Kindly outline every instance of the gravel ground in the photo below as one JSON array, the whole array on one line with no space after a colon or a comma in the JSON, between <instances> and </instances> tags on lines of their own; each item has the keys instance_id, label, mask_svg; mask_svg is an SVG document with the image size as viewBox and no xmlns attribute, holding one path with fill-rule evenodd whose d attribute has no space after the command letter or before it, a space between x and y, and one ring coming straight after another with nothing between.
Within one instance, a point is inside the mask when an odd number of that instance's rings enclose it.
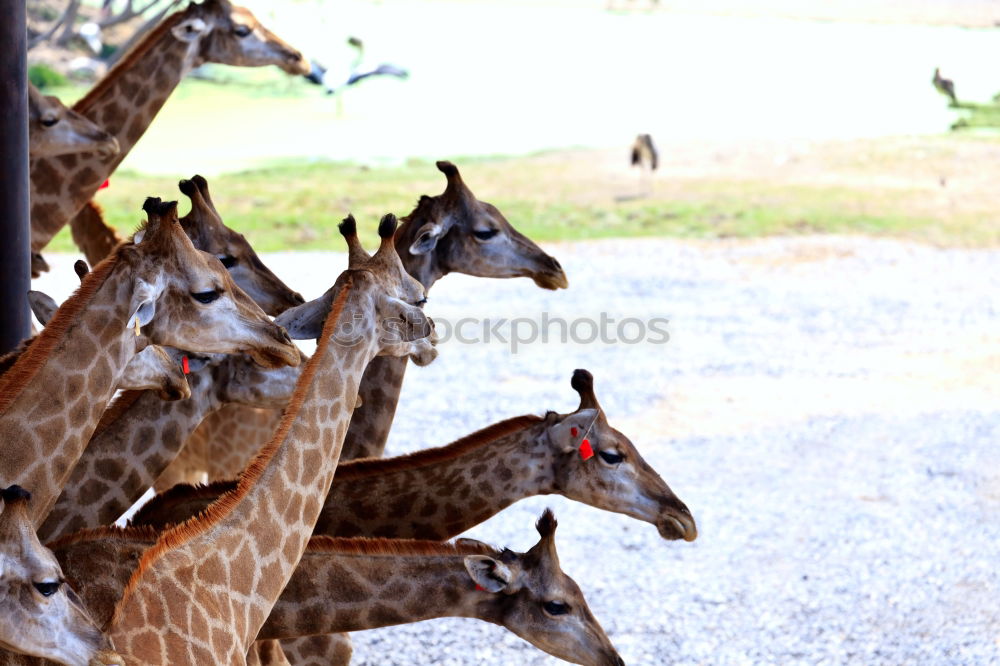
<instances>
[{"instance_id":1,"label":"gravel ground","mask_svg":"<svg viewBox=\"0 0 1000 666\"><path fill-rule=\"evenodd\" d=\"M610 422L630 436L700 521L697 542L662 542L652 526L550 496L523 501L467 534L522 551L536 541L532 523L546 505L553 507L561 524L557 537L563 567L580 585L627 664L812 664L1000 664L1000 401L1000 251L945 250L890 240L826 237L713 243L637 240L552 245L570 278L570 291L543 292L524 280L492 281L451 275L434 288L426 311L442 324L464 317L557 317L668 318L668 344L537 343L521 345L444 343L434 365L410 369L387 453L396 454L444 443L501 418L527 412L568 411L577 404L568 379L576 367L590 368ZM561 664L498 627L471 620L445 619L355 635L355 664ZM328 287L344 256L298 253L264 258L286 281L312 299ZM75 279L56 276L37 283L62 298ZM52 257L57 271L73 278L68 258Z\"/></svg>"}]
</instances>

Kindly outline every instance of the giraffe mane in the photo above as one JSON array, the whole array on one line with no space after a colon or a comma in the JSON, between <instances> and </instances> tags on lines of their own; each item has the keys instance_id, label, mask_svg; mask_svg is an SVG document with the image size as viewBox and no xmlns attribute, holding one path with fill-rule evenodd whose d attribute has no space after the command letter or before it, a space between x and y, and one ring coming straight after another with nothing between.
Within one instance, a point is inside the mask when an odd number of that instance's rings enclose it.
<instances>
[{"instance_id":1,"label":"giraffe mane","mask_svg":"<svg viewBox=\"0 0 1000 666\"><path fill-rule=\"evenodd\" d=\"M306 553L324 552L347 555L379 556L434 555L455 556L479 554L498 557L500 551L486 544L479 542L454 543L423 540L355 537L349 538L321 535L310 538Z\"/></svg>"},{"instance_id":2,"label":"giraffe mane","mask_svg":"<svg viewBox=\"0 0 1000 666\"><path fill-rule=\"evenodd\" d=\"M102 433L111 425L124 415L132 405L147 391L143 390L128 390L120 393L106 409L101 416L94 431L91 436L91 441Z\"/></svg>"},{"instance_id":3,"label":"giraffe mane","mask_svg":"<svg viewBox=\"0 0 1000 666\"><path fill-rule=\"evenodd\" d=\"M34 341L37 335L32 336L24 339L12 350L0 356L0 377L4 374L15 364L18 359L28 348Z\"/></svg>"},{"instance_id":4,"label":"giraffe mane","mask_svg":"<svg viewBox=\"0 0 1000 666\"><path fill-rule=\"evenodd\" d=\"M110 526L99 526L101 527L82 529L67 535L62 536L46 544L47 548L54 551L80 543L99 541L109 539L135 542L135 541L155 543L159 535L159 531L149 526L130 526L126 527Z\"/></svg>"},{"instance_id":5,"label":"giraffe mane","mask_svg":"<svg viewBox=\"0 0 1000 666\"><path fill-rule=\"evenodd\" d=\"M118 264L120 253L116 252L97 265L83 280L80 286L57 310L49 322L20 355L14 363L0 378L0 414L6 411L17 398L63 339L68 329L75 324L94 296Z\"/></svg>"},{"instance_id":6,"label":"giraffe mane","mask_svg":"<svg viewBox=\"0 0 1000 666\"><path fill-rule=\"evenodd\" d=\"M117 83L119 73L123 68L130 67L150 50L164 34L178 23L187 10L186 9L177 12L165 18L145 37L117 62L115 66L102 77L87 94L72 106L73 110L84 114L96 100Z\"/></svg>"},{"instance_id":7,"label":"giraffe mane","mask_svg":"<svg viewBox=\"0 0 1000 666\"><path fill-rule=\"evenodd\" d=\"M544 421L542 417L529 414L511 418L492 424L444 446L425 449L406 455L390 458L365 458L346 462L337 469L335 481L363 477L373 472L386 473L400 472L447 461L464 455L477 448L488 445L503 437L519 432Z\"/></svg>"},{"instance_id":8,"label":"giraffe mane","mask_svg":"<svg viewBox=\"0 0 1000 666\"><path fill-rule=\"evenodd\" d=\"M353 285L354 271L344 271L346 277L326 319L316 350L303 369L290 401L283 414L277 430L270 440L250 462L237 479L236 486L219 498L198 515L164 530L154 545L144 552L115 608L109 627L117 622L119 614L137 588L145 572L161 557L204 533L226 518L253 487L262 474L270 460L285 440L310 388L322 357L329 344Z\"/></svg>"}]
</instances>

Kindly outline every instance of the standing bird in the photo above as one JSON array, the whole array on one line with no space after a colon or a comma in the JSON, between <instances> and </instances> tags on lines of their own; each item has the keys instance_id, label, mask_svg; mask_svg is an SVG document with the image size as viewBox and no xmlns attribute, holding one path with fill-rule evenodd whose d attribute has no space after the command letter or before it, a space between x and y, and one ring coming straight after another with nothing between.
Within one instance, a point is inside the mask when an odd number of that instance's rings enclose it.
<instances>
[{"instance_id":1,"label":"standing bird","mask_svg":"<svg viewBox=\"0 0 1000 666\"><path fill-rule=\"evenodd\" d=\"M640 194L637 196L643 196L649 194L649 183L648 179L654 171L658 168L659 158L657 150L650 134L646 133L638 134L631 148L631 166L639 165L641 169L640 176Z\"/></svg>"},{"instance_id":2,"label":"standing bird","mask_svg":"<svg viewBox=\"0 0 1000 666\"><path fill-rule=\"evenodd\" d=\"M631 166L640 165L647 168L651 171L658 169L658 153L650 134L644 133L637 136L632 146L631 153Z\"/></svg>"},{"instance_id":3,"label":"standing bird","mask_svg":"<svg viewBox=\"0 0 1000 666\"><path fill-rule=\"evenodd\" d=\"M317 62L311 61L311 71L305 78L314 83L325 87L327 94L333 94L340 88L355 85L363 79L375 76L391 76L405 80L409 75L408 71L400 67L387 63L382 63L374 67L362 67L364 56L364 46L362 41L355 37L350 37L346 42L357 51L347 71L338 73L332 72Z\"/></svg>"},{"instance_id":4,"label":"standing bird","mask_svg":"<svg viewBox=\"0 0 1000 666\"><path fill-rule=\"evenodd\" d=\"M955 88L953 80L941 77L940 69L936 67L932 81L935 88L939 93L948 97L951 102L951 106L956 107L958 106L958 101L955 94Z\"/></svg>"}]
</instances>

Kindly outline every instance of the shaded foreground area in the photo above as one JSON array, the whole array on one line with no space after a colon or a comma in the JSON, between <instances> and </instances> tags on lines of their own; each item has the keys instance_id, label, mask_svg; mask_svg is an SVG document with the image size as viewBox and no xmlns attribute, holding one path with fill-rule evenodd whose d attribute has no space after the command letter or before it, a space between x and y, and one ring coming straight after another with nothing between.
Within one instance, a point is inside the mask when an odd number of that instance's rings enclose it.
<instances>
[{"instance_id":1,"label":"shaded foreground area","mask_svg":"<svg viewBox=\"0 0 1000 666\"><path fill-rule=\"evenodd\" d=\"M1000 246L1000 193L994 185L1000 178L1000 140L980 137L943 136L891 138L832 142L776 141L673 144L663 149L661 169L650 178L629 167L627 150L583 150L542 153L524 157L456 158L466 180L482 198L499 206L517 227L535 239L560 240L630 236L665 236L685 238L748 237L826 233L864 233L925 241L939 246ZM411 161L396 167L306 162L213 177L213 194L226 219L262 251L339 248L336 224L350 210L360 219L374 219L389 210L402 215L412 210L419 193L438 193L445 184L431 162ZM118 172L98 197L111 223L127 234L139 219L137 207L146 194L176 197L176 178ZM70 251L73 245L65 229L52 245L53 251Z\"/></svg>"}]
</instances>

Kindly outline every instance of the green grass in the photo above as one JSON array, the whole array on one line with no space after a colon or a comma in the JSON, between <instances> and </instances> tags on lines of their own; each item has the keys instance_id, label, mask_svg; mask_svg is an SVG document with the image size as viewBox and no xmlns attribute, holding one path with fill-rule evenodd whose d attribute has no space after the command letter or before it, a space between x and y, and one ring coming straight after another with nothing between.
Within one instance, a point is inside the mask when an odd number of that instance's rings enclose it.
<instances>
[{"instance_id":1,"label":"green grass","mask_svg":"<svg viewBox=\"0 0 1000 666\"><path fill-rule=\"evenodd\" d=\"M615 201L613 185L595 195L596 184L574 182L571 170L555 170L542 155L519 158L484 158L460 160L464 177L480 198L495 204L520 231L539 241L565 241L617 237L656 236L701 239L830 233L855 233L909 238L947 245L975 246L1000 244L1000 233L992 220L978 216L920 211L914 204L924 194L909 189L887 190L751 181L695 180L657 184L654 196ZM411 161L399 167L367 168L351 164L323 162L286 164L210 178L214 201L228 224L245 234L259 251L343 249L336 225L349 211L358 219L365 243L374 246L377 219L388 211L401 216L410 212L421 194L438 194L445 182L431 162ZM180 199L182 215L188 207L173 178L125 172L113 175L110 187L97 195L109 222L125 234L141 221L141 204L146 195ZM51 251L74 250L66 229L52 242Z\"/></svg>"}]
</instances>

